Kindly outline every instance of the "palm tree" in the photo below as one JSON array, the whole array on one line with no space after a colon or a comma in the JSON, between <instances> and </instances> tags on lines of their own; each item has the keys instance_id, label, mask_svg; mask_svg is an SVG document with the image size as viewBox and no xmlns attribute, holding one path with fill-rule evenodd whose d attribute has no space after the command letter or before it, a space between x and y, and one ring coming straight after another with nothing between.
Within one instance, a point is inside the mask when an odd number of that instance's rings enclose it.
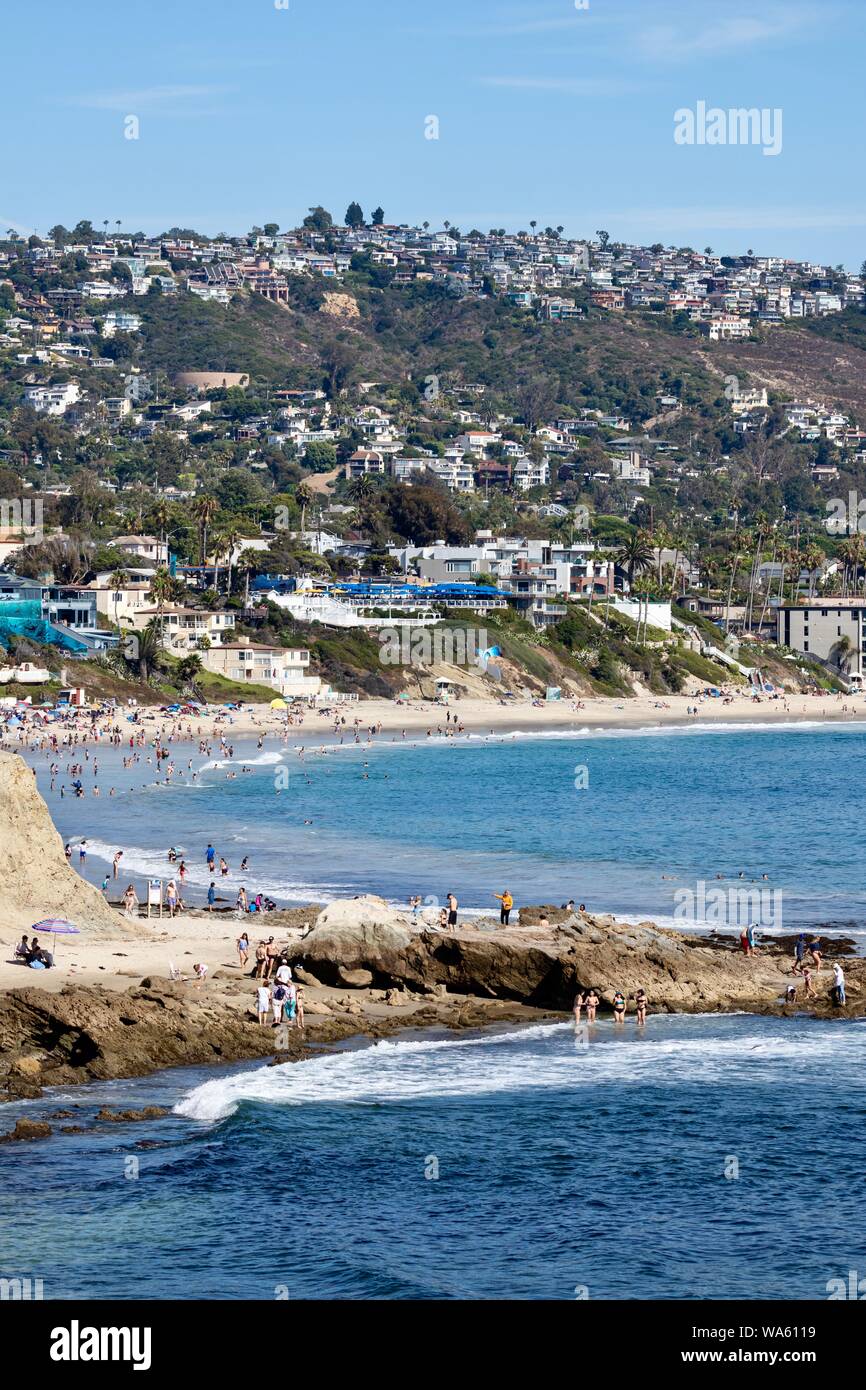
<instances>
[{"instance_id":1,"label":"palm tree","mask_svg":"<svg viewBox=\"0 0 866 1390\"><path fill-rule=\"evenodd\" d=\"M313 499L313 493L308 483L304 482L300 482L295 491L295 499L301 508L301 539L303 540L305 529L306 509ZM364 474L364 478L368 479L368 475Z\"/></svg>"},{"instance_id":2,"label":"palm tree","mask_svg":"<svg viewBox=\"0 0 866 1390\"><path fill-rule=\"evenodd\" d=\"M158 631L161 638L163 631L163 615L165 603L174 597L176 590L176 583L166 567L160 566L154 573L152 577L148 596L157 603L158 613Z\"/></svg>"},{"instance_id":3,"label":"palm tree","mask_svg":"<svg viewBox=\"0 0 866 1390\"><path fill-rule=\"evenodd\" d=\"M193 512L199 524L200 532L200 565L205 566L207 558L207 549L208 529L218 509L218 503L216 498L208 494L203 494L194 501Z\"/></svg>"},{"instance_id":4,"label":"palm tree","mask_svg":"<svg viewBox=\"0 0 866 1390\"><path fill-rule=\"evenodd\" d=\"M813 542L807 546L803 556L803 560L809 575L809 598L814 597L816 575L825 557L822 549Z\"/></svg>"},{"instance_id":5,"label":"palm tree","mask_svg":"<svg viewBox=\"0 0 866 1390\"><path fill-rule=\"evenodd\" d=\"M232 573L235 553L240 543L245 539L244 534L236 523L229 523L224 532L224 539L227 557L227 594L231 597L232 585Z\"/></svg>"},{"instance_id":6,"label":"palm tree","mask_svg":"<svg viewBox=\"0 0 866 1390\"><path fill-rule=\"evenodd\" d=\"M113 601L115 621L115 626L119 628L117 613L120 596L120 591L129 581L129 574L124 568L117 568L111 573L109 582L114 592L113 597Z\"/></svg>"},{"instance_id":7,"label":"palm tree","mask_svg":"<svg viewBox=\"0 0 866 1390\"><path fill-rule=\"evenodd\" d=\"M151 510L151 520L158 530L159 535L160 547L164 544L166 531L171 520L171 513L168 505L164 499L158 499Z\"/></svg>"},{"instance_id":8,"label":"palm tree","mask_svg":"<svg viewBox=\"0 0 866 1390\"><path fill-rule=\"evenodd\" d=\"M621 546L617 554L617 562L626 570L630 589L633 584L635 573L642 573L653 565L653 547L650 539L645 532L638 530L630 533Z\"/></svg>"},{"instance_id":9,"label":"palm tree","mask_svg":"<svg viewBox=\"0 0 866 1390\"><path fill-rule=\"evenodd\" d=\"M190 686L194 687L196 677L201 673L203 666L200 656L195 653L191 653L180 660L177 665L174 673L176 685L181 689Z\"/></svg>"},{"instance_id":10,"label":"palm tree","mask_svg":"<svg viewBox=\"0 0 866 1390\"><path fill-rule=\"evenodd\" d=\"M725 633L728 634L730 627L730 612L733 589L738 566L741 556L739 550L735 555L731 566L726 606L725 627Z\"/></svg>"},{"instance_id":11,"label":"palm tree","mask_svg":"<svg viewBox=\"0 0 866 1390\"><path fill-rule=\"evenodd\" d=\"M673 541L673 536L669 529L664 522L660 522L653 532L653 541L657 551L657 581L661 586L662 560L662 554L663 550L670 548Z\"/></svg>"},{"instance_id":12,"label":"palm tree","mask_svg":"<svg viewBox=\"0 0 866 1390\"><path fill-rule=\"evenodd\" d=\"M257 571L261 562L260 552L246 547L241 553L236 562L237 569L243 572L245 576L244 601L244 608L249 608L250 580L251 574Z\"/></svg>"},{"instance_id":13,"label":"palm tree","mask_svg":"<svg viewBox=\"0 0 866 1390\"><path fill-rule=\"evenodd\" d=\"M227 534L224 530L213 530L210 539L210 549L214 562L214 573L213 588L218 593L218 585L220 561L228 553Z\"/></svg>"},{"instance_id":14,"label":"palm tree","mask_svg":"<svg viewBox=\"0 0 866 1390\"><path fill-rule=\"evenodd\" d=\"M161 640L155 622L151 620L138 636L138 650L137 661L139 675L143 681L147 681L151 673L157 666L161 650Z\"/></svg>"}]
</instances>

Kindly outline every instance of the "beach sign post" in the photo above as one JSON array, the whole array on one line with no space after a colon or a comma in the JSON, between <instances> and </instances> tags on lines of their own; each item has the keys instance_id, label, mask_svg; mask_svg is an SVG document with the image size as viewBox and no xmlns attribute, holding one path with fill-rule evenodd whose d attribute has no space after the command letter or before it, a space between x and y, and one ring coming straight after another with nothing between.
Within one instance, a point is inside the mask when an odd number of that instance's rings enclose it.
<instances>
[{"instance_id":1,"label":"beach sign post","mask_svg":"<svg viewBox=\"0 0 866 1390\"><path fill-rule=\"evenodd\" d=\"M158 916L162 919L163 911L163 881L160 879L152 879L148 881L147 900L147 918L150 919L152 906L158 908Z\"/></svg>"}]
</instances>

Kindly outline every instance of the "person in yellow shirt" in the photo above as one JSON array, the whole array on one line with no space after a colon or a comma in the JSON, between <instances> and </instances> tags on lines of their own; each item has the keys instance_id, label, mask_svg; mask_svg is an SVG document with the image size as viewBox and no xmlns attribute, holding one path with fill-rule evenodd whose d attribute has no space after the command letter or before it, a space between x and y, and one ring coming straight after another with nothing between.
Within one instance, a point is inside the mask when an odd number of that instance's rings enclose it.
<instances>
[{"instance_id":1,"label":"person in yellow shirt","mask_svg":"<svg viewBox=\"0 0 866 1390\"><path fill-rule=\"evenodd\" d=\"M513 897L507 889L501 894L492 895L501 902L500 921L501 925L509 925L509 920L510 912L513 906Z\"/></svg>"}]
</instances>

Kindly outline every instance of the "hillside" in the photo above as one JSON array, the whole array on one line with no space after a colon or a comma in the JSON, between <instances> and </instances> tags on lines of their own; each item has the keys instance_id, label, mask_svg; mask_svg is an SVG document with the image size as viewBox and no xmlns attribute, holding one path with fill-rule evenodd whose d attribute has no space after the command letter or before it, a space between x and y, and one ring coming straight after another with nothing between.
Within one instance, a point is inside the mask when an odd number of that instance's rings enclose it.
<instances>
[{"instance_id":1,"label":"hillside","mask_svg":"<svg viewBox=\"0 0 866 1390\"><path fill-rule=\"evenodd\" d=\"M297 281L288 307L245 293L226 307L194 298L149 296L134 305L144 315L144 365L172 373L182 370L244 370L264 384L301 387L322 386L337 370L358 379L422 382L433 374L443 383L478 382L507 399L525 383L543 378L558 405L630 412L648 421L655 414L655 394L661 385L678 386L684 405L708 408L723 398L724 377L733 374L791 395L837 400L866 417L866 340L850 331L837 343L830 318L808 328L789 326L765 331L759 341L712 343L696 333L685 333L661 316L590 311L585 320L545 323L499 299L455 299L436 286L375 289L362 285L347 288L359 308L357 317L336 317L322 310L325 290L307 281Z\"/></svg>"}]
</instances>

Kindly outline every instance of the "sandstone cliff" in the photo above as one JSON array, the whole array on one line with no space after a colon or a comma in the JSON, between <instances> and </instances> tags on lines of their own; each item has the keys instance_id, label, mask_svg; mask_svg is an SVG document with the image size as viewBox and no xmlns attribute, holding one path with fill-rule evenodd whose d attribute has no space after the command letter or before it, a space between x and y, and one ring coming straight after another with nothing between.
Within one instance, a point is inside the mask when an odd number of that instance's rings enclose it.
<instances>
[{"instance_id":1,"label":"sandstone cliff","mask_svg":"<svg viewBox=\"0 0 866 1390\"><path fill-rule=\"evenodd\" d=\"M0 942L10 944L37 921L48 916L66 917L91 937L133 936L142 933L137 925L122 921L116 912L109 908L98 891L79 877L66 861L63 844L52 822L47 808L37 789L33 773L20 757L0 753L0 862L3 868L3 897L0 918Z\"/></svg>"}]
</instances>

